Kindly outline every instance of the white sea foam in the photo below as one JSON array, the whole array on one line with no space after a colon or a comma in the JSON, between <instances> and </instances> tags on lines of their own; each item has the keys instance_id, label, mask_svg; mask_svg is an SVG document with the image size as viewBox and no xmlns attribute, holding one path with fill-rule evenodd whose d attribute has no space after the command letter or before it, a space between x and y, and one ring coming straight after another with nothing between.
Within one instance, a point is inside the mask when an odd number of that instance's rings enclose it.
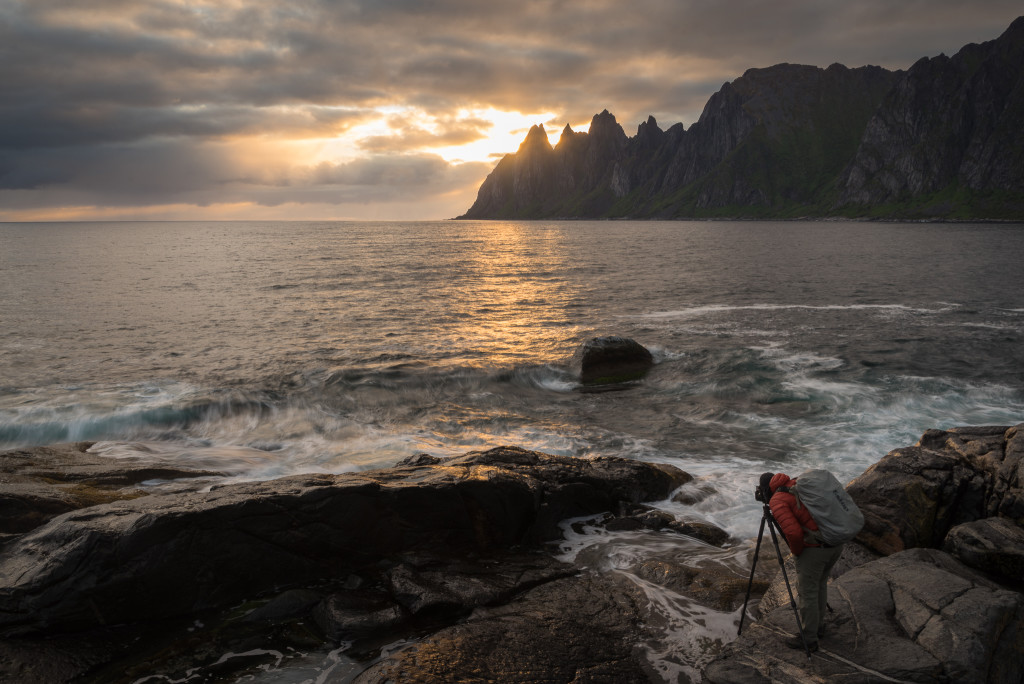
<instances>
[{"instance_id":1,"label":"white sea foam","mask_svg":"<svg viewBox=\"0 0 1024 684\"><path fill-rule=\"evenodd\" d=\"M256 663L240 673L237 681L254 682L258 684L327 684L331 682L349 682L366 668L366 664L354 660L344 654L352 647L351 642L342 642L337 647L329 651L300 652L288 647L287 652L270 649L255 649L242 653L228 652L212 665L193 668L187 671L181 679L162 674L149 675L135 680L132 684L185 684L189 682L208 681L214 674L211 669L237 659L251 659ZM261 655L273 660L266 662L259 662Z\"/></svg>"},{"instance_id":2,"label":"white sea foam","mask_svg":"<svg viewBox=\"0 0 1024 684\"><path fill-rule=\"evenodd\" d=\"M959 323L953 323L941 324L937 327L953 327L974 328L994 330L1005 331L1013 331L1017 332L1021 330L1021 325L1016 325L995 323L975 322L961 322Z\"/></svg>"},{"instance_id":3,"label":"white sea foam","mask_svg":"<svg viewBox=\"0 0 1024 684\"><path fill-rule=\"evenodd\" d=\"M637 317L643 319L682 319L742 311L779 311L796 310L819 311L873 311L898 313L931 314L947 312L960 305L939 302L937 308L916 307L900 304L836 304L824 305L778 304L717 305L713 304L674 310L647 312Z\"/></svg>"},{"instance_id":4,"label":"white sea foam","mask_svg":"<svg viewBox=\"0 0 1024 684\"><path fill-rule=\"evenodd\" d=\"M561 559L601 571L617 573L636 585L647 601L639 606L648 636L642 645L652 668L661 674L665 681L698 681L700 668L734 638L741 608L724 612L709 608L649 578L643 571L644 564L652 560L663 560L670 566L680 566L695 570L705 569L741 573L745 569L750 546L742 543L725 549L710 546L698 540L669 532L610 532L593 524L593 518L578 518L562 524L564 540L561 545Z\"/></svg>"}]
</instances>

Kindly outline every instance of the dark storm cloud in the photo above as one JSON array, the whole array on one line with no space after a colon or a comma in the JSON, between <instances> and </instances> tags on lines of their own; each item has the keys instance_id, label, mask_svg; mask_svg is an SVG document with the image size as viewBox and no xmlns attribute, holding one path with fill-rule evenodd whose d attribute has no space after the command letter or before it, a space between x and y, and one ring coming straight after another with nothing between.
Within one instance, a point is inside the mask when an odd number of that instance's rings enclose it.
<instances>
[{"instance_id":1,"label":"dark storm cloud","mask_svg":"<svg viewBox=\"0 0 1024 684\"><path fill-rule=\"evenodd\" d=\"M0 148L23 149L62 147L142 140L159 137L216 138L237 135L254 135L272 131L278 136L295 137L340 134L353 125L367 120L371 115L368 110L340 110L316 106L297 108L260 108L215 104L190 106L136 107L96 104L74 106L42 101L31 107L0 107Z\"/></svg>"},{"instance_id":2,"label":"dark storm cloud","mask_svg":"<svg viewBox=\"0 0 1024 684\"><path fill-rule=\"evenodd\" d=\"M314 181L300 182L299 161L270 180L266 169L256 173L221 143L242 138L294 140L344 136L357 124L413 107L429 120L392 119L391 133L379 132L351 142L369 156L364 178L386 183L430 169L441 185L417 184L440 192L462 182L465 171L429 155L430 148L478 139L487 132L486 122L460 121L454 111L486 108L555 113L553 125L580 124L607 107L630 133L651 113L664 128L678 121L693 123L711 93L747 69L781 62L909 67L918 57L953 52L965 43L996 38L1021 11L1018 0L929 0L840 2L836 0L735 0L723 4L699 0L525 0L515 3L481 3L476 0L246 0L228 1L128 0L2 0L0 14L0 188L92 195L92 202L152 202L221 194L224 202L259 196L311 196ZM352 180L355 167L335 166L332 187L342 196L389 196Z\"/></svg>"},{"instance_id":3,"label":"dark storm cloud","mask_svg":"<svg viewBox=\"0 0 1024 684\"><path fill-rule=\"evenodd\" d=\"M12 167L8 156L0 152L0 188L9 191L4 204L9 210L31 206L24 190L43 187L51 191L39 206L86 205L102 196L106 206L142 206L150 204L189 204L204 206L227 202L248 202L269 207L291 202L312 202L328 205L417 200L475 187L489 166L480 162L454 165L435 155L379 154L345 163L257 170L239 163L216 147L202 144L153 141L126 145L118 144L68 150L46 149Z\"/></svg>"}]
</instances>

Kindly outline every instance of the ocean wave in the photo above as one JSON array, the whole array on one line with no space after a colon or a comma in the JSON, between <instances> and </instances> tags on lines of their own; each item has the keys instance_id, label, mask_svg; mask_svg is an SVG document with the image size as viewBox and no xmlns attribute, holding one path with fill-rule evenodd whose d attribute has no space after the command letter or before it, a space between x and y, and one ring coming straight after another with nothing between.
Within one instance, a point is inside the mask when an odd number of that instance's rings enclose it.
<instances>
[{"instance_id":1,"label":"ocean wave","mask_svg":"<svg viewBox=\"0 0 1024 684\"><path fill-rule=\"evenodd\" d=\"M706 305L668 311L647 312L637 317L642 319L687 318L741 311L774 311L797 310L824 311L873 311L924 314L944 313L959 307L959 304L942 303L936 308L917 307L901 304L844 304L822 305L782 304L712 305Z\"/></svg>"},{"instance_id":2,"label":"ocean wave","mask_svg":"<svg viewBox=\"0 0 1024 684\"><path fill-rule=\"evenodd\" d=\"M39 445L60 442L89 441L116 438L123 439L173 428L182 428L198 422L215 422L239 415L260 415L272 409L268 401L242 393L225 391L206 396L194 387L175 383L162 385L148 383L141 385L103 387L97 386L67 387L63 393L16 392L6 395L0 409L0 448Z\"/></svg>"}]
</instances>

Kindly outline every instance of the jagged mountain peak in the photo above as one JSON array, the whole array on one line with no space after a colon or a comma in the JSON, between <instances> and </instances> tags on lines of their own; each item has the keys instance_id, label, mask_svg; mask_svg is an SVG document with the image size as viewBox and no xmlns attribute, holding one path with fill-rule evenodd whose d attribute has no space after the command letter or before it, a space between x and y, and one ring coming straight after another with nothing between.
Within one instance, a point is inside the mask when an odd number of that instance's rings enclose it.
<instances>
[{"instance_id":1,"label":"jagged mountain peak","mask_svg":"<svg viewBox=\"0 0 1024 684\"><path fill-rule=\"evenodd\" d=\"M617 122L615 116L605 109L600 113L595 115L592 119L590 129L590 133L601 132L615 128L621 128Z\"/></svg>"},{"instance_id":2,"label":"jagged mountain peak","mask_svg":"<svg viewBox=\"0 0 1024 684\"><path fill-rule=\"evenodd\" d=\"M537 124L530 128L526 137L519 147L518 154L528 153L529 151L538 149L548 151L552 150L546 131L543 124Z\"/></svg>"},{"instance_id":3,"label":"jagged mountain peak","mask_svg":"<svg viewBox=\"0 0 1024 684\"><path fill-rule=\"evenodd\" d=\"M661 130L658 126L656 119L653 115L649 115L648 119L640 124L638 128L638 135L642 135L646 131L654 131L661 132Z\"/></svg>"},{"instance_id":4,"label":"jagged mountain peak","mask_svg":"<svg viewBox=\"0 0 1024 684\"><path fill-rule=\"evenodd\" d=\"M552 150L541 127L532 129L516 155L508 155L481 185L477 200L463 218L624 217L680 218L725 216L762 218L817 215L911 217L1001 218L1024 219L1024 114L1024 23L1022 16L997 40L966 46L953 57L924 58L905 72L867 66L852 68L836 63L826 68L788 63L748 70L710 97L698 121L687 129L679 122L663 132L652 114L638 126L636 135L630 139L607 108L594 116L588 132L576 132L567 124L556 147Z\"/></svg>"}]
</instances>

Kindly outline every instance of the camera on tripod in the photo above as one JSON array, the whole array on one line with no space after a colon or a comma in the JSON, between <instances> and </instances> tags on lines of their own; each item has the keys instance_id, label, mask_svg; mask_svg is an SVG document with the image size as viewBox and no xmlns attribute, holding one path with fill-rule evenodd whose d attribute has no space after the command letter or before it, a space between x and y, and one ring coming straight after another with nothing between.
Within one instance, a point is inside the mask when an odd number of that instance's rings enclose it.
<instances>
[{"instance_id":1,"label":"camera on tripod","mask_svg":"<svg viewBox=\"0 0 1024 684\"><path fill-rule=\"evenodd\" d=\"M755 488L755 500L764 504L768 504L772 496L772 492L770 486L770 482L775 473L768 472L761 475L759 483Z\"/></svg>"},{"instance_id":2,"label":"camera on tripod","mask_svg":"<svg viewBox=\"0 0 1024 684\"><path fill-rule=\"evenodd\" d=\"M808 659L812 654L803 636L801 622L794 595L789 580L778 539L778 535L784 536L781 528L773 517L768 505L772 495L770 483L775 474L771 472L766 472L761 475L754 491L755 499L763 504L763 513L756 543L746 595L740 617L739 625L737 634L741 634L746 614L765 528L768 527L775 550L775 556L779 564L799 631Z\"/></svg>"},{"instance_id":3,"label":"camera on tripod","mask_svg":"<svg viewBox=\"0 0 1024 684\"><path fill-rule=\"evenodd\" d=\"M761 486L756 486L754 492L755 500L762 503L768 503L770 499L771 495L770 490L766 492Z\"/></svg>"}]
</instances>

